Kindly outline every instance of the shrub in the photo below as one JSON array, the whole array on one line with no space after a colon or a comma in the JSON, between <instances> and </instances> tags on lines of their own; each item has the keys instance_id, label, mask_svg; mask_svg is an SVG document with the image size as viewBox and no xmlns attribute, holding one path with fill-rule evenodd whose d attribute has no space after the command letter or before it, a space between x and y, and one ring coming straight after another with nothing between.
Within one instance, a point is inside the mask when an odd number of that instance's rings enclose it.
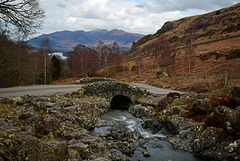
<instances>
[{"instance_id":1,"label":"shrub","mask_svg":"<svg viewBox=\"0 0 240 161\"><path fill-rule=\"evenodd\" d=\"M231 59L232 59L240 57L240 49L234 49L236 50L232 50L228 55L228 58Z\"/></svg>"},{"instance_id":2,"label":"shrub","mask_svg":"<svg viewBox=\"0 0 240 161\"><path fill-rule=\"evenodd\" d=\"M90 70L87 74L88 77L93 77L97 76L97 72L93 70L91 72Z\"/></svg>"},{"instance_id":3,"label":"shrub","mask_svg":"<svg viewBox=\"0 0 240 161\"><path fill-rule=\"evenodd\" d=\"M236 99L232 97L232 95L214 95L210 97L210 104L214 107L221 106L225 106L230 108L234 108L238 106Z\"/></svg>"},{"instance_id":4,"label":"shrub","mask_svg":"<svg viewBox=\"0 0 240 161\"><path fill-rule=\"evenodd\" d=\"M169 39L169 42L173 43L174 42L178 41L179 39L179 37L177 36L173 36L173 37Z\"/></svg>"},{"instance_id":5,"label":"shrub","mask_svg":"<svg viewBox=\"0 0 240 161\"><path fill-rule=\"evenodd\" d=\"M216 11L216 15L219 15L221 13L218 9L218 11Z\"/></svg>"},{"instance_id":6,"label":"shrub","mask_svg":"<svg viewBox=\"0 0 240 161\"><path fill-rule=\"evenodd\" d=\"M159 78L165 75L163 73L160 69L156 74L157 77Z\"/></svg>"},{"instance_id":7,"label":"shrub","mask_svg":"<svg viewBox=\"0 0 240 161\"><path fill-rule=\"evenodd\" d=\"M223 30L222 32L231 32L235 31L240 30L240 24L238 23L237 25L233 25L235 24L230 25Z\"/></svg>"},{"instance_id":8,"label":"shrub","mask_svg":"<svg viewBox=\"0 0 240 161\"><path fill-rule=\"evenodd\" d=\"M40 84L44 84L45 82L44 80L45 76L44 78L44 73L40 73L38 77L37 78L37 83ZM52 74L47 73L46 75L46 83L49 84L52 82L51 75Z\"/></svg>"},{"instance_id":9,"label":"shrub","mask_svg":"<svg viewBox=\"0 0 240 161\"><path fill-rule=\"evenodd\" d=\"M136 67L134 66L132 66L131 71L135 71L136 69Z\"/></svg>"}]
</instances>

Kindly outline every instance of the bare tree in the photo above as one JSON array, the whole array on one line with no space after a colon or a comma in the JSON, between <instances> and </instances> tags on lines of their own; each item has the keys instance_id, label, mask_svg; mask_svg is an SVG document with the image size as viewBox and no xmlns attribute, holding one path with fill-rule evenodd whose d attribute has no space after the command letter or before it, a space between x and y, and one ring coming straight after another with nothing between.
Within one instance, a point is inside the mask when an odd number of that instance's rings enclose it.
<instances>
[{"instance_id":1,"label":"bare tree","mask_svg":"<svg viewBox=\"0 0 240 161\"><path fill-rule=\"evenodd\" d=\"M0 81L2 81L2 86L7 87L16 85L20 85L35 84L36 82L36 74L37 76L39 71L38 68L38 62L34 53L30 52L31 48L24 42L15 42L11 40L5 35L2 32L0 35Z\"/></svg>"},{"instance_id":2,"label":"bare tree","mask_svg":"<svg viewBox=\"0 0 240 161\"><path fill-rule=\"evenodd\" d=\"M192 58L194 55L194 47L193 45L195 40L197 36L196 33L196 29L193 27L191 27L186 30L188 36L187 43L188 49L187 47L186 51L188 55L188 70L189 74L191 73L191 69L192 65L191 66L192 62Z\"/></svg>"},{"instance_id":3,"label":"bare tree","mask_svg":"<svg viewBox=\"0 0 240 161\"><path fill-rule=\"evenodd\" d=\"M73 51L69 52L68 62L69 66L72 71L73 76L83 76L91 72L96 70L96 57L97 53L96 51L85 46L80 44L76 46Z\"/></svg>"},{"instance_id":4,"label":"bare tree","mask_svg":"<svg viewBox=\"0 0 240 161\"><path fill-rule=\"evenodd\" d=\"M29 35L35 33L35 29L39 28L45 15L44 11L39 7L39 3L38 0L1 0L0 3L0 25L2 25L2 28L9 31L14 31L14 29L25 35Z\"/></svg>"},{"instance_id":5,"label":"bare tree","mask_svg":"<svg viewBox=\"0 0 240 161\"><path fill-rule=\"evenodd\" d=\"M123 63L122 68L123 66L122 70L123 74L125 72L126 64L126 57L127 51L126 50L122 50L120 56L120 57L122 61L122 65Z\"/></svg>"},{"instance_id":6,"label":"bare tree","mask_svg":"<svg viewBox=\"0 0 240 161\"><path fill-rule=\"evenodd\" d=\"M112 52L111 48L107 45L104 45L101 50L101 52L104 54L102 54L104 58L104 63L105 73L105 77L108 76L108 72L107 67L109 61L110 55L111 57Z\"/></svg>"},{"instance_id":7,"label":"bare tree","mask_svg":"<svg viewBox=\"0 0 240 161\"><path fill-rule=\"evenodd\" d=\"M100 70L102 68L103 60L103 52L101 50L104 45L104 42L101 40L99 40L96 48L97 54L96 52L97 56L96 54L98 67Z\"/></svg>"},{"instance_id":8,"label":"bare tree","mask_svg":"<svg viewBox=\"0 0 240 161\"><path fill-rule=\"evenodd\" d=\"M114 41L111 47L112 53L115 54L120 55L120 51L119 44L118 43Z\"/></svg>"}]
</instances>

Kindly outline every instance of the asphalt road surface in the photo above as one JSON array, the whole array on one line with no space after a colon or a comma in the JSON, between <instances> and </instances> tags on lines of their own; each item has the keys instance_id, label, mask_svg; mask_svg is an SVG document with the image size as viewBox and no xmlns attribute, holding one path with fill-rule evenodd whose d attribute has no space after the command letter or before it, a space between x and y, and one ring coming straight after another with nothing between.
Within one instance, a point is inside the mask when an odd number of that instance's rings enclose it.
<instances>
[{"instance_id":1,"label":"asphalt road surface","mask_svg":"<svg viewBox=\"0 0 240 161\"><path fill-rule=\"evenodd\" d=\"M183 94L187 92L182 92L174 90L165 89L156 87L149 85L141 83L130 83L130 85L144 88L151 92L151 93L158 94L167 94L171 92L177 92L181 94Z\"/></svg>"},{"instance_id":2,"label":"asphalt road surface","mask_svg":"<svg viewBox=\"0 0 240 161\"><path fill-rule=\"evenodd\" d=\"M16 87L4 88L0 88L0 97L4 96L8 97L9 96L22 96L27 94L31 94L37 96L45 96L61 92L66 93L72 92L76 91L80 89L82 85L33 85L35 86L30 86Z\"/></svg>"},{"instance_id":3,"label":"asphalt road surface","mask_svg":"<svg viewBox=\"0 0 240 161\"><path fill-rule=\"evenodd\" d=\"M37 96L46 96L61 92L66 93L70 93L76 91L80 89L82 85L36 85L32 86L15 87L5 88L0 88L0 97L6 96L5 97L13 96L17 97L18 96L22 96L27 94L31 94ZM152 93L157 94L167 94L170 92L177 92L181 94L185 93L184 92L180 92L178 91L165 89L159 88L145 84L141 83L132 83L129 85L141 87L146 89Z\"/></svg>"}]
</instances>

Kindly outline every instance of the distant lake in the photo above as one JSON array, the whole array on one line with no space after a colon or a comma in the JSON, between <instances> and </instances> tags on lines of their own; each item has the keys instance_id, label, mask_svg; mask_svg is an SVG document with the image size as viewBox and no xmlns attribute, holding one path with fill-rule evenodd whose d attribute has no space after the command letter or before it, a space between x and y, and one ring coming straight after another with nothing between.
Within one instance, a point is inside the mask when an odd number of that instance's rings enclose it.
<instances>
[{"instance_id":1,"label":"distant lake","mask_svg":"<svg viewBox=\"0 0 240 161\"><path fill-rule=\"evenodd\" d=\"M55 53L51 53L51 55L56 55L60 57L64 60L67 59L67 56L64 56L63 53L57 52L53 52Z\"/></svg>"}]
</instances>

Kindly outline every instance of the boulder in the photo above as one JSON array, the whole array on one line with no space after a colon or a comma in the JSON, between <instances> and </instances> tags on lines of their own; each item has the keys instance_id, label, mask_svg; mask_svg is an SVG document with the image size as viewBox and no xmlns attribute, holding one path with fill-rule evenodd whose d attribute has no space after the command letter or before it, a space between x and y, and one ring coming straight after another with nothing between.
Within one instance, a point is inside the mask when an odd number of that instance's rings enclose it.
<instances>
[{"instance_id":1,"label":"boulder","mask_svg":"<svg viewBox=\"0 0 240 161\"><path fill-rule=\"evenodd\" d=\"M128 128L123 123L119 123L115 125L108 129L110 131L109 136L116 140L126 141L130 142L134 142L138 141L141 136L140 132L136 130L133 131Z\"/></svg>"},{"instance_id":2,"label":"boulder","mask_svg":"<svg viewBox=\"0 0 240 161\"><path fill-rule=\"evenodd\" d=\"M164 126L165 122L163 118L159 118L155 119L145 119L143 125L142 123L142 127L153 132L154 133L156 133L160 131Z\"/></svg>"},{"instance_id":3,"label":"boulder","mask_svg":"<svg viewBox=\"0 0 240 161\"><path fill-rule=\"evenodd\" d=\"M136 149L137 148L131 145L127 142L123 142L119 141L115 143L114 147L119 150L124 154L129 154L127 155L132 154L133 154Z\"/></svg>"},{"instance_id":4,"label":"boulder","mask_svg":"<svg viewBox=\"0 0 240 161\"><path fill-rule=\"evenodd\" d=\"M66 152L66 148L63 148L63 151L58 151L61 149L54 149L54 147L50 145L46 144L42 142L37 138L33 136L29 135L18 135L18 134L13 138L5 139L2 143L1 141L0 150L0 155L4 157L4 160L26 160L37 161L54 160L52 161L59 160L67 160L68 156Z\"/></svg>"},{"instance_id":5,"label":"boulder","mask_svg":"<svg viewBox=\"0 0 240 161\"><path fill-rule=\"evenodd\" d=\"M145 151L142 152L142 153L144 157L150 157L150 156L149 152Z\"/></svg>"},{"instance_id":6,"label":"boulder","mask_svg":"<svg viewBox=\"0 0 240 161\"><path fill-rule=\"evenodd\" d=\"M185 110L187 109L186 105L179 105L177 106L170 106L165 110L162 112L164 115L178 115L178 114L182 116L183 115L189 111Z\"/></svg>"},{"instance_id":7,"label":"boulder","mask_svg":"<svg viewBox=\"0 0 240 161\"><path fill-rule=\"evenodd\" d=\"M99 158L96 158L92 161L112 161L110 159L102 157L97 157Z\"/></svg>"},{"instance_id":8,"label":"boulder","mask_svg":"<svg viewBox=\"0 0 240 161\"><path fill-rule=\"evenodd\" d=\"M171 118L167 120L166 119L166 124L164 125L168 132L174 134L179 134L180 131L185 130L189 128L192 128L194 126L194 122L193 120L184 118L177 115L173 115L175 116L171 116L173 117Z\"/></svg>"},{"instance_id":9,"label":"boulder","mask_svg":"<svg viewBox=\"0 0 240 161\"><path fill-rule=\"evenodd\" d=\"M237 135L240 136L240 112L234 109L229 108L224 106L219 106L214 109L214 114L216 117L216 121L217 121L219 126L226 130L226 132L233 135Z\"/></svg>"},{"instance_id":10,"label":"boulder","mask_svg":"<svg viewBox=\"0 0 240 161\"><path fill-rule=\"evenodd\" d=\"M192 144L193 144L195 154L196 153L198 153L202 151L206 151L206 150L215 146L216 144L221 143L225 136L223 129L215 127L207 127L204 131L200 133L198 138L196 138Z\"/></svg>"},{"instance_id":11,"label":"boulder","mask_svg":"<svg viewBox=\"0 0 240 161\"><path fill-rule=\"evenodd\" d=\"M211 106L209 102L209 99L207 98L203 99L198 99L195 101L194 102L192 108L194 111L195 112L202 115L205 114L206 114L211 110Z\"/></svg>"},{"instance_id":12,"label":"boulder","mask_svg":"<svg viewBox=\"0 0 240 161\"><path fill-rule=\"evenodd\" d=\"M140 118L149 116L152 112L152 107L148 106L135 105L131 106L128 110L128 112L132 114L134 116Z\"/></svg>"},{"instance_id":13,"label":"boulder","mask_svg":"<svg viewBox=\"0 0 240 161\"><path fill-rule=\"evenodd\" d=\"M235 86L231 93L233 97L238 98L240 98L240 86Z\"/></svg>"}]
</instances>

